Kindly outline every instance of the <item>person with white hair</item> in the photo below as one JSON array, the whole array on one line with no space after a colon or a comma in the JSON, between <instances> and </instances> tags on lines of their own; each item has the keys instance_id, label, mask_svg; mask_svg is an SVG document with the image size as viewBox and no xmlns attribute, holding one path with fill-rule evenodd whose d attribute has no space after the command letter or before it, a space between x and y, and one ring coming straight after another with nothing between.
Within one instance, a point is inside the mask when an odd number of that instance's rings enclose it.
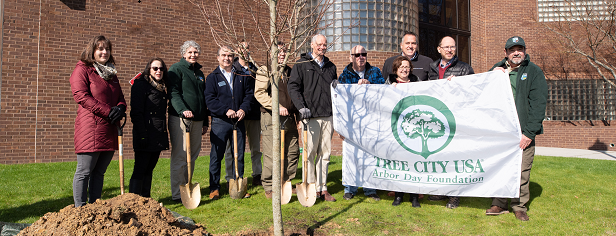
<instances>
[{"instance_id":1,"label":"person with white hair","mask_svg":"<svg viewBox=\"0 0 616 236\"><path fill-rule=\"evenodd\" d=\"M301 55L301 57L293 68L291 74L288 84L288 90L294 105L298 108L302 120L307 123L308 138L307 147L307 156L309 164L307 171L308 172L307 183L316 183L317 197L327 201L336 201L336 199L328 193L326 184L327 180L328 168L331 151L331 141L333 133L333 119L331 94L330 85L337 77L336 66L324 55L327 50L327 40L325 36L320 33L312 37L311 45L312 51Z\"/></svg>"},{"instance_id":2,"label":"person with white hair","mask_svg":"<svg viewBox=\"0 0 616 236\"><path fill-rule=\"evenodd\" d=\"M170 100L168 110L168 120L171 145L170 172L170 177L172 196L172 201L181 202L181 196L179 186L188 183L187 163L185 145L184 134L186 128L190 128L191 166L194 171L196 159L199 155L201 147L202 135L205 134L208 128L208 118L209 112L205 102L204 94L205 88L205 76L201 70L202 66L198 62L200 51L200 46L194 41L186 41L180 48L182 57L179 62L172 65L169 70L168 90ZM187 127L181 119L189 119L191 124Z\"/></svg>"}]
</instances>

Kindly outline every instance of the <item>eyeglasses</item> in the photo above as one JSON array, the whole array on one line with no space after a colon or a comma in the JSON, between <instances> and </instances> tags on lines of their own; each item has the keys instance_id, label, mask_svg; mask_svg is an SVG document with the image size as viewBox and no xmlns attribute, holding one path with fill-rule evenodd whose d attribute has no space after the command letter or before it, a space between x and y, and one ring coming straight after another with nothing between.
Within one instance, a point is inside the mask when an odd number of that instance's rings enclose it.
<instances>
[{"instance_id":1,"label":"eyeglasses","mask_svg":"<svg viewBox=\"0 0 616 236\"><path fill-rule=\"evenodd\" d=\"M441 47L442 49L449 50L455 50L456 48L456 46L447 46L445 47Z\"/></svg>"},{"instance_id":2,"label":"eyeglasses","mask_svg":"<svg viewBox=\"0 0 616 236\"><path fill-rule=\"evenodd\" d=\"M361 56L366 57L367 55L367 53L357 53L355 54L350 54L353 55L355 57L360 57Z\"/></svg>"},{"instance_id":3,"label":"eyeglasses","mask_svg":"<svg viewBox=\"0 0 616 236\"><path fill-rule=\"evenodd\" d=\"M155 71L161 70L161 72L163 68L161 67L151 67L152 70Z\"/></svg>"},{"instance_id":4,"label":"eyeglasses","mask_svg":"<svg viewBox=\"0 0 616 236\"><path fill-rule=\"evenodd\" d=\"M411 68L407 66L400 66L399 69L404 69L402 70L409 69Z\"/></svg>"}]
</instances>

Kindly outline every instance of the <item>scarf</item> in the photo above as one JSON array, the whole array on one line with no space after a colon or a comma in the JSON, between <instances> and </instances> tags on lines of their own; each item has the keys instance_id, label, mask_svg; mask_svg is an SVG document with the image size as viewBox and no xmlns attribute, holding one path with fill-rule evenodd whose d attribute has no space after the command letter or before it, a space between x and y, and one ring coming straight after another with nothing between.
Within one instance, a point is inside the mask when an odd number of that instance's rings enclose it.
<instances>
[{"instance_id":1,"label":"scarf","mask_svg":"<svg viewBox=\"0 0 616 236\"><path fill-rule=\"evenodd\" d=\"M166 88L165 84L164 83L160 83L155 80L150 74L147 78L148 81L153 87L162 92L165 92Z\"/></svg>"},{"instance_id":2,"label":"scarf","mask_svg":"<svg viewBox=\"0 0 616 236\"><path fill-rule=\"evenodd\" d=\"M107 81L114 77L117 73L117 71L112 63L109 62L108 61L106 65L103 65L97 62L96 61L93 65L96 69L100 77Z\"/></svg>"}]
</instances>

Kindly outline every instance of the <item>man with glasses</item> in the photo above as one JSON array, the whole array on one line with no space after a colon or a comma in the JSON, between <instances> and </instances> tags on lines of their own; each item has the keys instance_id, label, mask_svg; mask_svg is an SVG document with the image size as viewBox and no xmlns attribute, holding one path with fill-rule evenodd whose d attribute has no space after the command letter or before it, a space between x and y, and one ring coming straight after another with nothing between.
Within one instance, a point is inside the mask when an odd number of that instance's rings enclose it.
<instances>
[{"instance_id":1,"label":"man with glasses","mask_svg":"<svg viewBox=\"0 0 616 236\"><path fill-rule=\"evenodd\" d=\"M451 36L444 36L441 40L437 49L441 56L441 59L435 61L430 64L429 76L429 80L446 79L451 80L453 77L474 74L474 71L471 66L464 62L458 60L456 53L456 42ZM460 197L448 196L450 197L434 195L427 198L432 201L439 201L449 199L448 203L446 205L447 208L454 209L459 206Z\"/></svg>"},{"instance_id":2,"label":"man with glasses","mask_svg":"<svg viewBox=\"0 0 616 236\"><path fill-rule=\"evenodd\" d=\"M412 64L412 73L418 77L419 81L424 81L428 80L428 74L430 63L434 62L430 58L419 54L418 51L418 38L416 34L412 32L406 32L402 39L402 42L400 43L400 47L402 51L400 55L398 55L388 58L385 62L382 68L383 76L387 80L391 74L395 75L395 72L392 72L393 62L397 57L401 56L405 56L411 60Z\"/></svg>"},{"instance_id":3,"label":"man with glasses","mask_svg":"<svg viewBox=\"0 0 616 236\"><path fill-rule=\"evenodd\" d=\"M445 79L444 78L449 80L455 76L461 76L465 75L474 74L473 68L468 64L464 62L458 60L456 53L456 43L454 39L449 36L444 36L441 40L437 49L441 56L441 59L434 62L430 64L429 76L429 80ZM453 208L457 207L457 204L453 207Z\"/></svg>"},{"instance_id":4,"label":"man with glasses","mask_svg":"<svg viewBox=\"0 0 616 236\"><path fill-rule=\"evenodd\" d=\"M365 48L360 45L356 45L351 49L349 58L351 62L343 71L338 79L338 83L343 84L384 84L385 80L383 77L379 68L371 66L367 61L367 54ZM345 188L343 197L346 201L352 199L357 193L358 187L343 183ZM381 200L375 189L363 188L365 197L367 196L377 201ZM341 137L344 141L344 137Z\"/></svg>"},{"instance_id":5,"label":"man with glasses","mask_svg":"<svg viewBox=\"0 0 616 236\"><path fill-rule=\"evenodd\" d=\"M523 151L521 170L520 189L519 198L515 198L511 199L511 206L515 214L516 218L522 221L528 221L529 217L526 213L527 209L525 205L529 202L530 198L529 179L535 152L535 136L543 133L542 122L545 116L545 112L548 92L546 79L543 72L540 67L530 61L530 57L526 52L526 48L524 40L521 37L515 36L508 39L504 48L505 57L503 60L495 64L491 70L497 70L506 73L509 77L522 134L519 146ZM492 202L491 208L486 210L486 215L498 215L509 213L506 198L494 198Z\"/></svg>"}]
</instances>

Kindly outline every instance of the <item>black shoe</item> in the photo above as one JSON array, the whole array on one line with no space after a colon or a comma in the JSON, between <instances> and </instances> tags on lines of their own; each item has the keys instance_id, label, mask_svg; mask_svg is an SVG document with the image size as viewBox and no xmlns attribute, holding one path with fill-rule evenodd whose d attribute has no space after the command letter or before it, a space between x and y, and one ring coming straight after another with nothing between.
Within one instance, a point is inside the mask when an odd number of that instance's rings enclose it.
<instances>
[{"instance_id":1,"label":"black shoe","mask_svg":"<svg viewBox=\"0 0 616 236\"><path fill-rule=\"evenodd\" d=\"M261 186L262 184L261 179L261 175L255 175L254 177L253 175L252 184L254 186Z\"/></svg>"},{"instance_id":2,"label":"black shoe","mask_svg":"<svg viewBox=\"0 0 616 236\"><path fill-rule=\"evenodd\" d=\"M403 199L402 197L395 197L395 198L392 204L393 206L397 206L400 205Z\"/></svg>"},{"instance_id":3,"label":"black shoe","mask_svg":"<svg viewBox=\"0 0 616 236\"><path fill-rule=\"evenodd\" d=\"M458 207L459 206L460 198L458 197L449 197L449 200L447 204L446 203L446 207L450 209L454 209Z\"/></svg>"},{"instance_id":4,"label":"black shoe","mask_svg":"<svg viewBox=\"0 0 616 236\"><path fill-rule=\"evenodd\" d=\"M376 194L371 194L366 196L369 197L376 201L380 201L381 200L379 196Z\"/></svg>"},{"instance_id":5,"label":"black shoe","mask_svg":"<svg viewBox=\"0 0 616 236\"><path fill-rule=\"evenodd\" d=\"M343 195L343 199L348 200L352 199L354 196L352 193L346 193Z\"/></svg>"},{"instance_id":6,"label":"black shoe","mask_svg":"<svg viewBox=\"0 0 616 236\"><path fill-rule=\"evenodd\" d=\"M177 203L182 203L182 200L180 199L173 199L171 200Z\"/></svg>"},{"instance_id":7,"label":"black shoe","mask_svg":"<svg viewBox=\"0 0 616 236\"><path fill-rule=\"evenodd\" d=\"M421 206L418 199L418 195L416 194L411 194L411 199L412 207L416 208L420 208Z\"/></svg>"}]
</instances>

